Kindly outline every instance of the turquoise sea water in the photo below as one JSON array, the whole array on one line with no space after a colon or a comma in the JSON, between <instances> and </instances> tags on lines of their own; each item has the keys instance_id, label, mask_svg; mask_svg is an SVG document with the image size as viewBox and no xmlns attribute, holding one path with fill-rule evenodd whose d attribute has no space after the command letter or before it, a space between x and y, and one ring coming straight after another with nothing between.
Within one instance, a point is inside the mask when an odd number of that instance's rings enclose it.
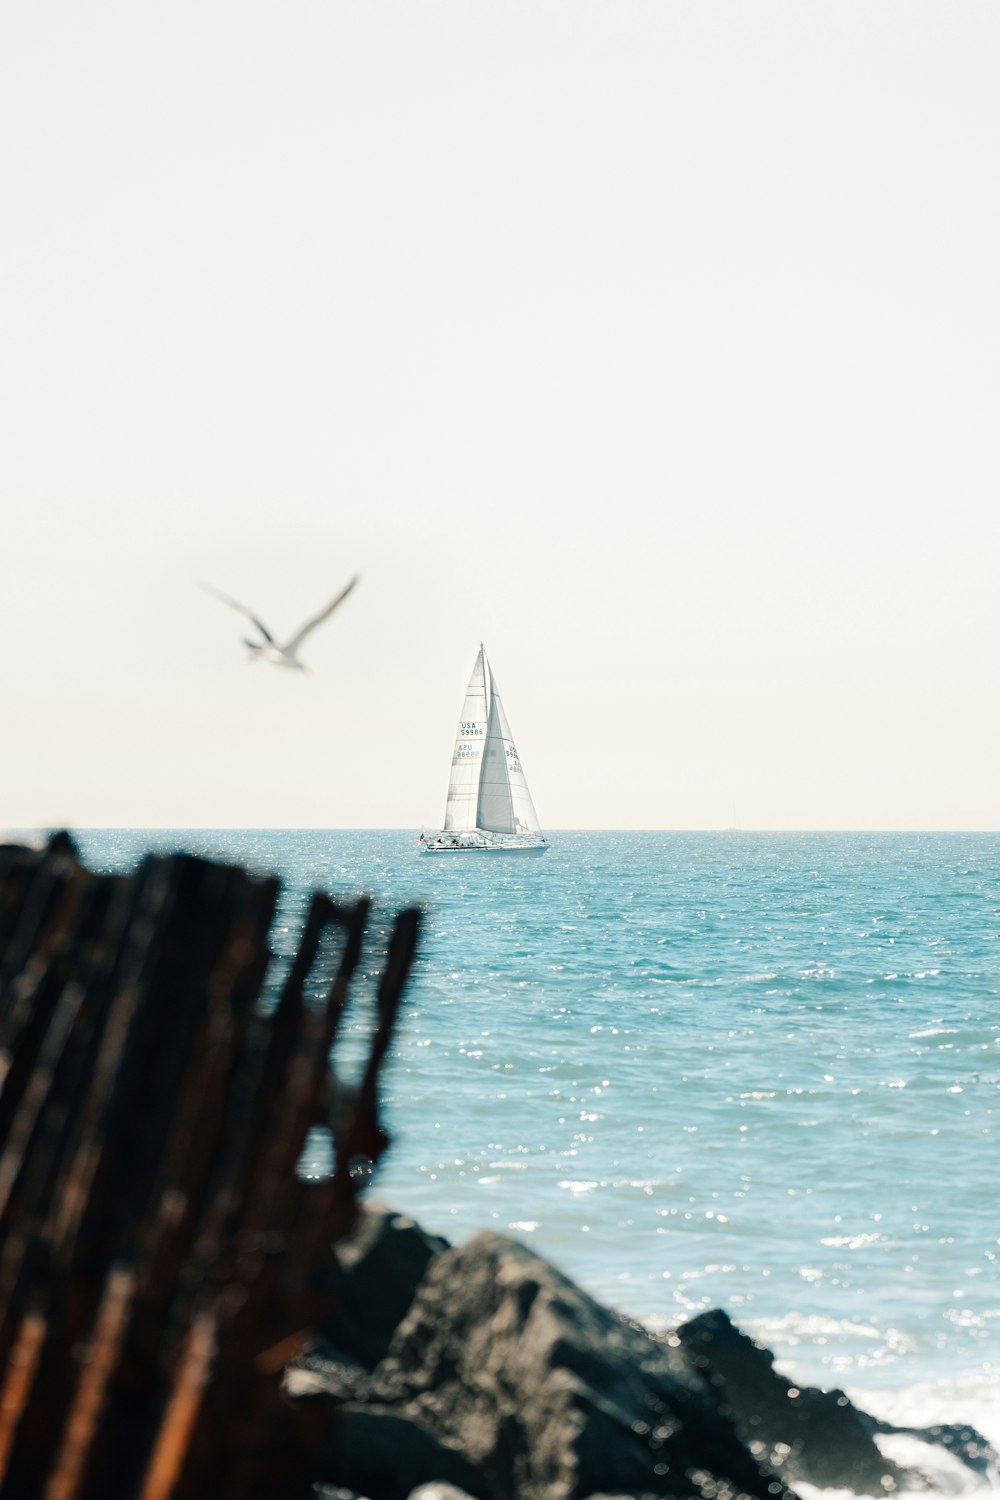
<instances>
[{"instance_id":1,"label":"turquoise sea water","mask_svg":"<svg viewBox=\"0 0 1000 1500\"><path fill-rule=\"evenodd\" d=\"M524 1238L603 1300L650 1324L665 1325L717 1304L776 1350L780 1364L800 1380L840 1386L897 1420L952 1416L975 1420L999 1437L991 1402L1000 1388L1000 1217L994 1171L1000 1098L1000 835L556 833L544 859L422 856L413 831L89 831L79 835L85 857L100 868L126 868L147 846L187 847L281 872L288 884L275 946L290 952L308 890L369 891L388 910L417 899L426 905L426 934L384 1091L393 1146L377 1178L376 1194L455 1240L484 1225ZM351 1023L363 1033L370 1019L362 1006ZM321 1147L304 1168L323 1170Z\"/></svg>"}]
</instances>

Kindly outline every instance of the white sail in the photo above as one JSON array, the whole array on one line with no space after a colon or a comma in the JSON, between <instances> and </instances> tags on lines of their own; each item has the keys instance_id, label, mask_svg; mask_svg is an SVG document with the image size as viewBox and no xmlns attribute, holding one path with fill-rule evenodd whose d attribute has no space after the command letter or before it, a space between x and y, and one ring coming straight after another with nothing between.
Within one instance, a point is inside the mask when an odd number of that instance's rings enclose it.
<instances>
[{"instance_id":1,"label":"white sail","mask_svg":"<svg viewBox=\"0 0 1000 1500\"><path fill-rule=\"evenodd\" d=\"M499 702L494 688L491 702L479 781L476 823L479 828L495 833L510 834L515 831L513 808L505 745L498 714Z\"/></svg>"},{"instance_id":2,"label":"white sail","mask_svg":"<svg viewBox=\"0 0 1000 1500\"><path fill-rule=\"evenodd\" d=\"M469 682L456 736L448 792L444 825L445 831L470 830L476 827L481 766L487 728L486 670L483 649L481 645Z\"/></svg>"},{"instance_id":3,"label":"white sail","mask_svg":"<svg viewBox=\"0 0 1000 1500\"><path fill-rule=\"evenodd\" d=\"M538 831L538 821L492 670L487 667L488 682L491 689L487 733L480 776L477 821L479 827L495 833L516 834Z\"/></svg>"},{"instance_id":4,"label":"white sail","mask_svg":"<svg viewBox=\"0 0 1000 1500\"><path fill-rule=\"evenodd\" d=\"M543 854L550 846L541 831L503 706L484 650L481 645L468 687L456 735L443 830L433 834L422 833L419 841L424 852L434 854L462 852Z\"/></svg>"},{"instance_id":5,"label":"white sail","mask_svg":"<svg viewBox=\"0 0 1000 1500\"><path fill-rule=\"evenodd\" d=\"M513 815L513 833L531 832L536 833L540 831L538 820L519 756L515 746L503 706L491 671L492 690L499 729L504 745Z\"/></svg>"}]
</instances>

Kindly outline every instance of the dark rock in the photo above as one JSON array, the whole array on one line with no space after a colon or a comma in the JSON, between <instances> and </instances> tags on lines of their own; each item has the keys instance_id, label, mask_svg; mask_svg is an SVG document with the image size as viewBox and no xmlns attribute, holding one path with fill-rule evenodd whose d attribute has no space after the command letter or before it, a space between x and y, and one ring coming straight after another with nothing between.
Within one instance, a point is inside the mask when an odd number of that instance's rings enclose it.
<instances>
[{"instance_id":1,"label":"dark rock","mask_svg":"<svg viewBox=\"0 0 1000 1500\"><path fill-rule=\"evenodd\" d=\"M336 1478L337 1483L380 1500L407 1500L415 1486L440 1481L478 1500L486 1500L488 1492L476 1470L460 1452L442 1443L418 1423L395 1411L377 1407L355 1408L347 1406L338 1410L327 1457L330 1478Z\"/></svg>"},{"instance_id":2,"label":"dark rock","mask_svg":"<svg viewBox=\"0 0 1000 1500\"><path fill-rule=\"evenodd\" d=\"M289 1391L302 1397L331 1435L326 1476L347 1487L346 1493L375 1500L649 1500L656 1498L794 1500L784 1480L877 1494L921 1483L880 1451L876 1437L902 1432L941 1444L984 1474L996 1457L972 1428L900 1429L877 1421L853 1406L843 1393L796 1387L773 1369L773 1356L739 1331L722 1311L703 1315L663 1340L599 1305L523 1245L486 1232L456 1250L401 1216L378 1207L365 1214L359 1234L346 1245L338 1271L341 1306L322 1343L289 1374Z\"/></svg>"},{"instance_id":3,"label":"dark rock","mask_svg":"<svg viewBox=\"0 0 1000 1500\"><path fill-rule=\"evenodd\" d=\"M285 1392L294 1399L320 1393L344 1403L366 1404L374 1399L371 1373L334 1346L321 1341L285 1372Z\"/></svg>"},{"instance_id":4,"label":"dark rock","mask_svg":"<svg viewBox=\"0 0 1000 1500\"><path fill-rule=\"evenodd\" d=\"M416 1289L432 1257L449 1247L447 1240L424 1232L413 1220L378 1203L366 1203L354 1233L334 1247L333 1317L321 1330L333 1345L370 1370L385 1356L392 1335L410 1307Z\"/></svg>"},{"instance_id":5,"label":"dark rock","mask_svg":"<svg viewBox=\"0 0 1000 1500\"><path fill-rule=\"evenodd\" d=\"M522 1244L483 1232L463 1247L432 1256L410 1308L373 1378L381 1405L404 1414L447 1448L461 1450L482 1476L494 1500L574 1500L600 1492L685 1496L743 1494L765 1500L786 1494L782 1485L760 1469L683 1355L597 1303Z\"/></svg>"},{"instance_id":6,"label":"dark rock","mask_svg":"<svg viewBox=\"0 0 1000 1500\"><path fill-rule=\"evenodd\" d=\"M924 1428L902 1427L876 1419L855 1406L840 1389L827 1392L811 1387L797 1387L773 1368L773 1355L742 1333L722 1310L712 1310L677 1329L677 1335L695 1367L712 1383L752 1451L771 1467L797 1482L803 1481L825 1488L848 1488L857 1493L883 1494L896 1486L921 1487L924 1477L902 1469L880 1451L875 1436L906 1435L945 1449L983 1478L997 1473L998 1455L979 1431L965 1424L939 1424Z\"/></svg>"},{"instance_id":7,"label":"dark rock","mask_svg":"<svg viewBox=\"0 0 1000 1500\"><path fill-rule=\"evenodd\" d=\"M732 1416L739 1434L762 1462L796 1482L804 1481L822 1488L848 1488L859 1494L883 1494L906 1483L907 1475L880 1451L873 1437L878 1424L857 1409L841 1391L826 1392L810 1387L798 1387L774 1370L772 1354L741 1332L721 1309L698 1316L677 1330L677 1336L695 1368L709 1381Z\"/></svg>"}]
</instances>

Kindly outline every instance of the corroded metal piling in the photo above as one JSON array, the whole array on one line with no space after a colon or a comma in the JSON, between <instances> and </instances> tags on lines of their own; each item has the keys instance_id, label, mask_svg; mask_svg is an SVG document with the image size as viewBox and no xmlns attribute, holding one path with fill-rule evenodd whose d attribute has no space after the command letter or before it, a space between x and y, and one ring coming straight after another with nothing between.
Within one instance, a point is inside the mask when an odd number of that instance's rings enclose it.
<instances>
[{"instance_id":1,"label":"corroded metal piling","mask_svg":"<svg viewBox=\"0 0 1000 1500\"><path fill-rule=\"evenodd\" d=\"M345 906L314 894L297 952L274 1004L262 1002L279 882L191 856L148 857L131 876L99 876L83 867L63 834L40 852L16 845L0 846L0 1496L71 1500L161 1500L306 1494L325 1433L311 1430L282 1398L282 1371L329 1313L329 1247L352 1223L355 1200L387 1142L377 1117L378 1080L415 948L420 914L406 909L396 917L378 990L367 1061L359 1088L341 1089L328 1064L368 926L368 902ZM310 1129L335 1119L334 1170L321 1181L304 1181L295 1171ZM320 998L314 998L318 968L330 975Z\"/></svg>"}]
</instances>

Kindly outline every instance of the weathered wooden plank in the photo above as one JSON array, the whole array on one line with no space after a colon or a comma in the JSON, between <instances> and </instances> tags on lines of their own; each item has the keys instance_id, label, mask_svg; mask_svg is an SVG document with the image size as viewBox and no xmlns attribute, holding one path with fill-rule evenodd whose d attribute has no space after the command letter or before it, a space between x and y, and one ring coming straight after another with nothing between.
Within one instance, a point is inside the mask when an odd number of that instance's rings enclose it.
<instances>
[{"instance_id":1,"label":"weathered wooden plank","mask_svg":"<svg viewBox=\"0 0 1000 1500\"><path fill-rule=\"evenodd\" d=\"M413 955L420 914L400 914L378 991L370 1055L356 1096L339 1091L328 1061L355 973L369 916L368 902L342 908L322 894L314 897L283 990L270 1013L262 1006L278 883L187 855L147 859L130 878L92 876L78 865L64 836L41 852L0 846L0 1456L0 1497L43 1496L50 1500L151 1500L308 1493L310 1442L291 1423L281 1395L282 1365L304 1344L310 1325L328 1317L326 1260L331 1239L350 1225L354 1202L386 1142L377 1114L377 1084ZM333 1098L346 1105L330 1181L305 1184L295 1170L310 1128L330 1117ZM322 1000L311 1000L317 958L336 933L340 954Z\"/></svg>"}]
</instances>

